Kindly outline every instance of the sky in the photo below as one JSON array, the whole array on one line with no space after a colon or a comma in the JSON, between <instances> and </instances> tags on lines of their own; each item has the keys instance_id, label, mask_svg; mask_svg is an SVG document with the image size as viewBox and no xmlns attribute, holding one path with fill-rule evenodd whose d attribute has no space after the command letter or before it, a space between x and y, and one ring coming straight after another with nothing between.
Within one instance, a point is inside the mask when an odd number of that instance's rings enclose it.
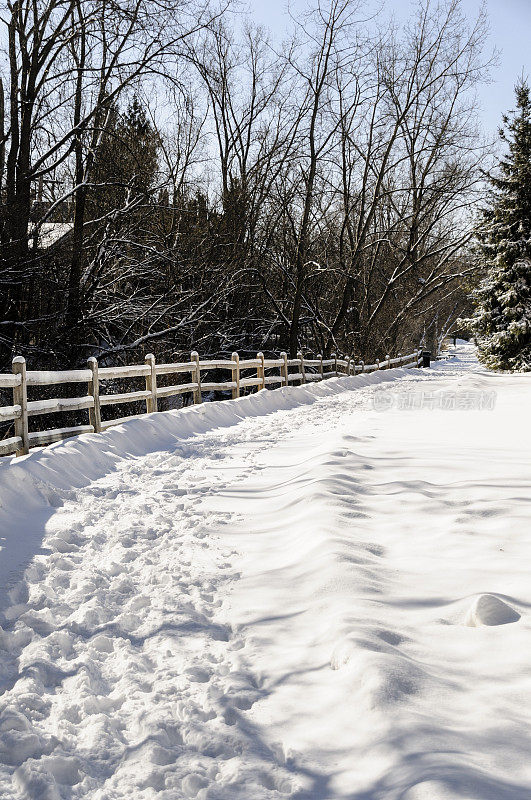
<instances>
[{"instance_id":1,"label":"sky","mask_svg":"<svg viewBox=\"0 0 531 800\"><path fill-rule=\"evenodd\" d=\"M499 51L498 65L492 68L490 84L479 89L482 122L486 134L489 138L494 137L502 121L502 114L514 107L514 85L521 74L531 77L531 0L486 0L486 4L490 27L488 47L491 52L494 47ZM249 9L255 21L271 29L275 36L281 37L289 26L289 19L286 12L288 0L248 0ZM387 0L387 4L399 18L415 5L411 0ZM475 18L481 5L481 0L462 0L462 8L472 21ZM295 12L306 7L306 0L289 0L291 9Z\"/></svg>"}]
</instances>

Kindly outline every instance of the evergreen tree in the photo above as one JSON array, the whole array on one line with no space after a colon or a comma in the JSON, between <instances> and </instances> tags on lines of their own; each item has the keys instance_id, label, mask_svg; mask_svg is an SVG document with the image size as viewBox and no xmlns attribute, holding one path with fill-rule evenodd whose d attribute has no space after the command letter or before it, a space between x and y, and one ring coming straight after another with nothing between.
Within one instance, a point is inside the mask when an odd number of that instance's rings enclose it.
<instances>
[{"instance_id":1,"label":"evergreen tree","mask_svg":"<svg viewBox=\"0 0 531 800\"><path fill-rule=\"evenodd\" d=\"M523 81L516 86L517 109L503 118L504 126L499 135L508 145L507 155L500 160L498 175L489 177L492 187L490 206L483 211L477 234L480 251L485 259L488 270L486 278L475 293L477 307L474 316L466 322L475 335L481 361L491 368L524 371L531 370L531 100L529 85Z\"/></svg>"},{"instance_id":2,"label":"evergreen tree","mask_svg":"<svg viewBox=\"0 0 531 800\"><path fill-rule=\"evenodd\" d=\"M110 211L121 209L128 203L143 200L148 202L157 176L158 164L159 138L147 118L144 108L135 95L126 110L121 113L114 104L110 109L106 132L99 146L94 169L91 176L93 187L89 203L89 217L97 218Z\"/></svg>"}]
</instances>

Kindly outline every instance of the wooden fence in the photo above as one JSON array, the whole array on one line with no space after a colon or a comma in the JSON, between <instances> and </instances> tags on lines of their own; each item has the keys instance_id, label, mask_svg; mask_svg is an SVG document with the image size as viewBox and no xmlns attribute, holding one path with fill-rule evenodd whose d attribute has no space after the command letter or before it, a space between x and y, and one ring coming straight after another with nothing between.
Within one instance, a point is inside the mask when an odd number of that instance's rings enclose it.
<instances>
[{"instance_id":1,"label":"wooden fence","mask_svg":"<svg viewBox=\"0 0 531 800\"><path fill-rule=\"evenodd\" d=\"M216 359L201 361L197 352L192 352L190 362L157 364L152 354L145 356L145 364L113 367L99 367L96 358L89 358L87 369L63 371L28 371L23 357L15 357L11 374L0 374L0 389L13 389L12 405L0 407L0 422L14 422L14 436L0 440L0 456L12 454L25 455L32 446L43 446L81 433L99 432L128 420L157 411L158 399L190 393L195 404L202 403L202 393L230 390L233 399L239 397L243 389L254 386L258 390L271 386L287 386L293 383L302 384L337 376L367 373L394 366L417 367L421 364L421 349L407 355L384 359L373 364L355 363L353 358L333 356L327 360L322 357L306 358L300 351L296 358L289 358L285 352L277 358L267 360L261 352L253 359L240 359L238 353L233 353L231 359ZM28 417L87 410L88 424L29 432ZM85 396L35 400L28 400L28 387L41 387L86 383L88 388ZM145 401L145 410L140 414L102 421L101 407L134 402ZM102 388L108 388L108 381L145 377L145 390L115 393L101 392ZM219 382L201 380L201 373L224 369L231 373L230 380ZM189 382L167 386L157 386L158 376L175 376L184 374L190 376ZM248 376L241 374L250 371L254 374Z\"/></svg>"}]
</instances>

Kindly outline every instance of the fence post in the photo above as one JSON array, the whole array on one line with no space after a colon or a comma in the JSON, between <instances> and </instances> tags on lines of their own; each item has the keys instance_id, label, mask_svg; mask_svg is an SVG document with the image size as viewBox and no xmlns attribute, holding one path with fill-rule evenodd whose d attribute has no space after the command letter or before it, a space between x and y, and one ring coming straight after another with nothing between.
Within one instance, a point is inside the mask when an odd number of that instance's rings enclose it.
<instances>
[{"instance_id":1,"label":"fence post","mask_svg":"<svg viewBox=\"0 0 531 800\"><path fill-rule=\"evenodd\" d=\"M261 385L257 386L257 390L265 389L265 366L264 362L265 360L263 352L257 352L257 359L261 362L257 369L257 378L261 380Z\"/></svg>"},{"instance_id":2,"label":"fence post","mask_svg":"<svg viewBox=\"0 0 531 800\"><path fill-rule=\"evenodd\" d=\"M400 351L398 354L398 359L399 359L398 363L400 366L402 358L402 354Z\"/></svg>"},{"instance_id":3,"label":"fence post","mask_svg":"<svg viewBox=\"0 0 531 800\"><path fill-rule=\"evenodd\" d=\"M201 386L200 365L200 361L198 352L192 350L191 355L191 361L195 363L195 367L192 372L192 381L197 384L198 388L194 390L193 395L193 400L194 404L202 404Z\"/></svg>"},{"instance_id":4,"label":"fence post","mask_svg":"<svg viewBox=\"0 0 531 800\"><path fill-rule=\"evenodd\" d=\"M302 351L297 352L297 358L298 358L300 362L301 376L301 384L305 384L306 382L305 370L304 365L304 359Z\"/></svg>"},{"instance_id":5,"label":"fence post","mask_svg":"<svg viewBox=\"0 0 531 800\"><path fill-rule=\"evenodd\" d=\"M351 356L347 356L346 359L347 363L346 370L346 375L349 376L350 376L350 368Z\"/></svg>"},{"instance_id":6,"label":"fence post","mask_svg":"<svg viewBox=\"0 0 531 800\"><path fill-rule=\"evenodd\" d=\"M376 369L379 370L380 370L380 362L378 358L376 360L376 366L377 364Z\"/></svg>"},{"instance_id":7,"label":"fence post","mask_svg":"<svg viewBox=\"0 0 531 800\"><path fill-rule=\"evenodd\" d=\"M283 364L280 369L281 371L281 377L283 378L285 387L289 385L288 368L288 358L286 352L282 352L280 355L282 360L283 360Z\"/></svg>"},{"instance_id":8,"label":"fence post","mask_svg":"<svg viewBox=\"0 0 531 800\"><path fill-rule=\"evenodd\" d=\"M16 452L17 457L29 453L29 439L28 424L27 399L26 363L24 358L19 356L14 358L12 364L12 370L14 374L20 375L21 382L20 385L13 388L13 404L21 407L21 416L15 420L15 435L21 438L21 445Z\"/></svg>"},{"instance_id":9,"label":"fence post","mask_svg":"<svg viewBox=\"0 0 531 800\"><path fill-rule=\"evenodd\" d=\"M145 363L150 367L150 371L148 375L146 375L146 390L151 393L150 397L146 398L146 413L157 412L157 384L155 364L155 357L152 353L145 356Z\"/></svg>"},{"instance_id":10,"label":"fence post","mask_svg":"<svg viewBox=\"0 0 531 800\"><path fill-rule=\"evenodd\" d=\"M390 354L388 354L386 355L387 365L387 369L389 369L391 368L390 359Z\"/></svg>"},{"instance_id":11,"label":"fence post","mask_svg":"<svg viewBox=\"0 0 531 800\"><path fill-rule=\"evenodd\" d=\"M232 371L232 380L236 385L232 390L232 399L240 398L240 376L239 357L238 353L234 352L231 357L234 364Z\"/></svg>"},{"instance_id":12,"label":"fence post","mask_svg":"<svg viewBox=\"0 0 531 800\"><path fill-rule=\"evenodd\" d=\"M363 358L362 360L360 360L361 369L361 373L364 373L365 369L365 366Z\"/></svg>"},{"instance_id":13,"label":"fence post","mask_svg":"<svg viewBox=\"0 0 531 800\"><path fill-rule=\"evenodd\" d=\"M331 353L331 358L333 358L335 362L334 365L334 371L336 378L337 376L337 357L336 353Z\"/></svg>"},{"instance_id":14,"label":"fence post","mask_svg":"<svg viewBox=\"0 0 531 800\"><path fill-rule=\"evenodd\" d=\"M88 384L88 394L93 396L94 402L94 406L89 409L89 421L96 433L100 433L102 429L101 424L101 415L99 389L99 371L97 359L94 357L90 357L87 362L88 367L92 374L92 377Z\"/></svg>"},{"instance_id":15,"label":"fence post","mask_svg":"<svg viewBox=\"0 0 531 800\"><path fill-rule=\"evenodd\" d=\"M319 369L320 371L320 380L322 380L324 379L324 375L323 358L322 354L320 354L319 353L318 358L320 361Z\"/></svg>"}]
</instances>

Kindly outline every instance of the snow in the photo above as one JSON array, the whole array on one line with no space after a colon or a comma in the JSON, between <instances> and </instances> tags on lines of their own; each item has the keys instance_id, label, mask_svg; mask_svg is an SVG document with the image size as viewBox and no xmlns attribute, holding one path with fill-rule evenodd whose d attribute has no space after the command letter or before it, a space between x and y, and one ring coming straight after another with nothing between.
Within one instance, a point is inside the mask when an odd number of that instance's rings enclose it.
<instances>
[{"instance_id":1,"label":"snow","mask_svg":"<svg viewBox=\"0 0 531 800\"><path fill-rule=\"evenodd\" d=\"M45 249L50 247L59 241L73 230L73 222L68 222L64 223L58 222L50 222L48 223L42 223L37 226L30 226L30 234L33 235L35 230L38 230L38 247ZM30 247L34 243L30 240Z\"/></svg>"},{"instance_id":2,"label":"snow","mask_svg":"<svg viewBox=\"0 0 531 800\"><path fill-rule=\"evenodd\" d=\"M529 400L530 376L488 373L477 365L474 347L461 343L431 370L394 369L146 416L100 434L88 434L0 463L0 795L4 800L118 800L239 800L282 798L333 800L521 800L531 795L530 676L529 574L531 503Z\"/></svg>"}]
</instances>

